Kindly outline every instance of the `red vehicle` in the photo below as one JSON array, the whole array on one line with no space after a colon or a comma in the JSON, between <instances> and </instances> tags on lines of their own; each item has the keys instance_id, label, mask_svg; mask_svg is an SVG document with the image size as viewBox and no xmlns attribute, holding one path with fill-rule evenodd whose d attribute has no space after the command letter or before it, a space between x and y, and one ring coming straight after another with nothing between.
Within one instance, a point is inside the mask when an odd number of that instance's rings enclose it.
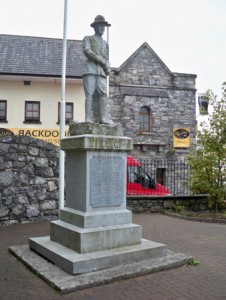
<instances>
[{"instance_id":1,"label":"red vehicle","mask_svg":"<svg viewBox=\"0 0 226 300\"><path fill-rule=\"evenodd\" d=\"M127 156L127 195L169 195L170 191L162 185L157 183L155 183L155 180L151 178L149 174L143 169L141 165L136 159L131 156Z\"/></svg>"}]
</instances>

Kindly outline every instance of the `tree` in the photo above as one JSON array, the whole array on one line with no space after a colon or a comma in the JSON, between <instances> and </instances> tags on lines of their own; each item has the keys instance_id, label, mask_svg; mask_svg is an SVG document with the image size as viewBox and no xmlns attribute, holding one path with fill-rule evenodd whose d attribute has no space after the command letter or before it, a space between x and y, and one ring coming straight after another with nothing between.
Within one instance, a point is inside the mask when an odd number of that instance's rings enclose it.
<instances>
[{"instance_id":1,"label":"tree","mask_svg":"<svg viewBox=\"0 0 226 300\"><path fill-rule=\"evenodd\" d=\"M222 97L219 101L211 90L208 90L206 94L207 100L213 108L213 112L209 117L209 125L205 124L201 124L201 130L197 130L197 139L196 150L191 153L188 158L188 163L191 168L188 180L188 185L191 191L195 193L208 193L208 203L210 208L214 208L214 220L216 220L216 213L224 206L224 202L226 199L226 81L222 85Z\"/></svg>"}]
</instances>

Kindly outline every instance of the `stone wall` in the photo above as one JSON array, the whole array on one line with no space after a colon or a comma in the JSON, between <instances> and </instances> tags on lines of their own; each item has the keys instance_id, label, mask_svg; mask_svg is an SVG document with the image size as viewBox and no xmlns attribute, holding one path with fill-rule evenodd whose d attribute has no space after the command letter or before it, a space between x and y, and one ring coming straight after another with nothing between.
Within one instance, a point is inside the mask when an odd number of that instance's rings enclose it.
<instances>
[{"instance_id":1,"label":"stone wall","mask_svg":"<svg viewBox=\"0 0 226 300\"><path fill-rule=\"evenodd\" d=\"M178 207L182 207L186 211L198 211L207 210L208 208L208 201L207 196L191 195L193 196L176 197L178 196L168 197L143 197L139 196L127 197L127 208L133 212L134 213L139 213L150 212L148 213L161 212L166 211L173 210L175 206Z\"/></svg>"},{"instance_id":2,"label":"stone wall","mask_svg":"<svg viewBox=\"0 0 226 300\"><path fill-rule=\"evenodd\" d=\"M0 138L0 225L7 225L26 222L37 221L43 219L50 219L58 217L59 181L58 183L59 159L59 148L46 142L29 137L23 136L10 136ZM198 196L174 197L148 197L127 197L127 206L133 213L146 212L160 212L164 210L172 209L174 204L185 206L187 210L203 210L207 208L207 198Z\"/></svg>"},{"instance_id":3,"label":"stone wall","mask_svg":"<svg viewBox=\"0 0 226 300\"><path fill-rule=\"evenodd\" d=\"M24 136L9 136L0 138L0 224L11 224L19 222L23 222L56 216L58 213L58 176L59 164L58 162L59 148L43 141Z\"/></svg>"}]
</instances>

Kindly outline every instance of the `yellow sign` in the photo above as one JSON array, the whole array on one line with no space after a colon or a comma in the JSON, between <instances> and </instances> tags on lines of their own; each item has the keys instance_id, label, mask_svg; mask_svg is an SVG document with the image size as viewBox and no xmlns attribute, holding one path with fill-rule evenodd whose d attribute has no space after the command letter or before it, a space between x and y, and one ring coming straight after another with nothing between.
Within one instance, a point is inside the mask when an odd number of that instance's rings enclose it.
<instances>
[{"instance_id":1,"label":"yellow sign","mask_svg":"<svg viewBox=\"0 0 226 300\"><path fill-rule=\"evenodd\" d=\"M189 148L190 146L190 129L188 128L174 128L174 138L173 140L174 148Z\"/></svg>"},{"instance_id":2,"label":"yellow sign","mask_svg":"<svg viewBox=\"0 0 226 300\"><path fill-rule=\"evenodd\" d=\"M0 137L11 135L26 136L27 136L43 140L46 142L51 143L55 145L59 146L60 142L60 130L58 129L49 129L31 128L0 128ZM65 136L69 136L69 132L67 130L65 133Z\"/></svg>"}]
</instances>

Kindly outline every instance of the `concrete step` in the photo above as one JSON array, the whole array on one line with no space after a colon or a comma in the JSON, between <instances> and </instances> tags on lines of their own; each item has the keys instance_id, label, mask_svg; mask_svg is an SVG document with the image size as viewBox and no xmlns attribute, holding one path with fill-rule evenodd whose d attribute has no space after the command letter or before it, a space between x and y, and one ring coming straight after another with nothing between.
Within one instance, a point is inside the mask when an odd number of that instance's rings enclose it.
<instances>
[{"instance_id":1,"label":"concrete step","mask_svg":"<svg viewBox=\"0 0 226 300\"><path fill-rule=\"evenodd\" d=\"M50 222L50 239L58 243L79 253L86 253L98 251L132 245L141 243L142 234L140 225L131 224L126 224L111 226L106 226L91 228L82 228L68 223L60 220Z\"/></svg>"},{"instance_id":2,"label":"concrete step","mask_svg":"<svg viewBox=\"0 0 226 300\"><path fill-rule=\"evenodd\" d=\"M20 245L18 246L12 246L8 249L14 256L52 287L63 294L79 290L109 283L120 280L132 278L178 267L185 265L186 263L191 257L181 253L176 253L167 249L166 254L164 256L141 261L113 267L107 269L79 275L73 275L69 274L59 267L45 259L30 249L28 245Z\"/></svg>"},{"instance_id":3,"label":"concrete step","mask_svg":"<svg viewBox=\"0 0 226 300\"><path fill-rule=\"evenodd\" d=\"M167 252L166 245L143 239L142 240L141 244L130 246L101 251L91 252L93 253L80 254L55 242L51 240L49 236L44 237L29 238L29 245L31 249L55 264L59 266L66 271L71 274L79 274L113 267L142 261L165 256Z\"/></svg>"}]
</instances>

